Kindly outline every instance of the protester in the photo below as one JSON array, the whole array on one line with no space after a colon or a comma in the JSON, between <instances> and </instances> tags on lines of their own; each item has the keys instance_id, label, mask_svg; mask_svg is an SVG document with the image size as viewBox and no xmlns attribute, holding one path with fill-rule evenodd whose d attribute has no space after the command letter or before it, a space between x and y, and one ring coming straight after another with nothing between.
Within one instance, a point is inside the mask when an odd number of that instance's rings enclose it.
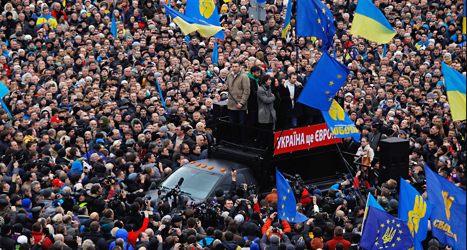
<instances>
[{"instance_id":1,"label":"protester","mask_svg":"<svg viewBox=\"0 0 467 250\"><path fill-rule=\"evenodd\" d=\"M219 209L209 216L200 215L199 209L190 206L185 195L179 195L177 204L148 200L144 193L189 162L207 158L216 122L215 105L226 100L230 123L244 125L232 129L235 143L267 150L274 143L270 132L317 124L323 121L319 111L297 102L303 87L314 82L308 80L324 52L322 40L312 37L294 39L297 10L293 10L287 35L282 37L288 3L281 0L268 0L259 6L253 1L211 1L217 8L225 39L203 37L197 32L184 35L159 1L6 1L1 3L0 34L0 92L3 102L0 111L0 248L5 249L76 249L89 250L136 249L180 250L295 249L359 249L366 198L371 193L386 212L397 217L399 200L398 180L381 181L379 173L382 139L393 137L409 140L409 183L426 197L426 165L458 187L465 190L466 138L466 121L453 121L452 104L448 98L441 62L466 75L466 36L462 30L464 1L374 1L375 5L384 15L397 33L390 43L384 45L350 34L357 1L323 1L333 14L336 31L334 46L327 51L352 71L334 98L345 110L362 135L360 144L347 137L342 146L355 144L356 159L366 167L348 174L328 191L307 186L296 208L309 219L302 223L289 223L277 217L277 190L271 186L266 194L249 193L248 185L237 185L235 171L228 195L221 188L205 204ZM422 244L425 249L452 249L436 240L430 233ZM185 14L186 1L168 1L175 10ZM217 64L211 59L216 47L218 55Z\"/></svg>"}]
</instances>

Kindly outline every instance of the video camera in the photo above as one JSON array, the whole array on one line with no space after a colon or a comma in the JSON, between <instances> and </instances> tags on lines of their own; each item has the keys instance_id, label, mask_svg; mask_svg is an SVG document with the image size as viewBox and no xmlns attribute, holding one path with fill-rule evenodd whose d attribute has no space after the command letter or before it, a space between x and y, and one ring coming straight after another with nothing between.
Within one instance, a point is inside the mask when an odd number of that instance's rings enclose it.
<instances>
[{"instance_id":1,"label":"video camera","mask_svg":"<svg viewBox=\"0 0 467 250\"><path fill-rule=\"evenodd\" d=\"M372 127L377 129L381 134L384 134L389 136L393 134L394 132L394 130L380 121L376 121L372 123Z\"/></svg>"},{"instance_id":2,"label":"video camera","mask_svg":"<svg viewBox=\"0 0 467 250\"><path fill-rule=\"evenodd\" d=\"M295 198L298 199L301 197L304 188L303 183L303 181L300 175L299 174L295 174L294 176L284 173L284 177L285 175L288 179L289 177L289 184L291 187L293 191Z\"/></svg>"},{"instance_id":3,"label":"video camera","mask_svg":"<svg viewBox=\"0 0 467 250\"><path fill-rule=\"evenodd\" d=\"M213 219L217 220L218 216L219 216L218 212L221 207L221 204L217 203L213 200L209 205L204 204L204 203L193 209L195 218L204 218L209 217Z\"/></svg>"},{"instance_id":4,"label":"video camera","mask_svg":"<svg viewBox=\"0 0 467 250\"><path fill-rule=\"evenodd\" d=\"M165 195L161 195L162 193L162 191L160 189L158 192L159 199L165 202L171 197L175 198L176 197L180 194L180 188L184 181L184 179L185 178L181 177L178 182L176 186L166 193Z\"/></svg>"}]
</instances>

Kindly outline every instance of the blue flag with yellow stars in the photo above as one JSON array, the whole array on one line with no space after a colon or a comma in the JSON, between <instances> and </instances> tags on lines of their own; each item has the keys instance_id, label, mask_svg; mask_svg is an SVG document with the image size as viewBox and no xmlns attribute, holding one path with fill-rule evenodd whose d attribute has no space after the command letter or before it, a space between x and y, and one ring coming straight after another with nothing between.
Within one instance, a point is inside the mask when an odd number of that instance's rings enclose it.
<instances>
[{"instance_id":1,"label":"blue flag with yellow stars","mask_svg":"<svg viewBox=\"0 0 467 250\"><path fill-rule=\"evenodd\" d=\"M220 19L219 14L216 3L212 0L190 0L186 2L185 15L192 18L199 20L203 20L212 25L216 26L220 26ZM222 30L212 36L221 39L225 38L224 32Z\"/></svg>"},{"instance_id":2,"label":"blue flag with yellow stars","mask_svg":"<svg viewBox=\"0 0 467 250\"><path fill-rule=\"evenodd\" d=\"M425 164L426 180L428 199L431 203L435 205L433 212L430 217L432 233L440 242L449 246L455 249L466 249L466 192L455 185L445 178L434 172Z\"/></svg>"},{"instance_id":3,"label":"blue flag with yellow stars","mask_svg":"<svg viewBox=\"0 0 467 250\"><path fill-rule=\"evenodd\" d=\"M337 92L344 84L350 71L350 69L332 57L327 50L325 50L318 62L307 82L298 99L299 102L311 107L324 111L329 111L334 97Z\"/></svg>"},{"instance_id":4,"label":"blue flag with yellow stars","mask_svg":"<svg viewBox=\"0 0 467 250\"><path fill-rule=\"evenodd\" d=\"M433 209L433 205L422 197L422 195L413 187L402 178L400 180L400 193L399 200L398 217L402 220L407 222L410 230L415 249L416 250L423 250L421 243L426 237L428 230L428 220L431 214Z\"/></svg>"},{"instance_id":5,"label":"blue flag with yellow stars","mask_svg":"<svg viewBox=\"0 0 467 250\"><path fill-rule=\"evenodd\" d=\"M289 184L282 174L276 169L276 181L278 202L277 207L277 212L280 220L284 220L288 222L295 223L299 223L307 221L307 217L303 214L299 214L296 209L296 200L294 196L294 193Z\"/></svg>"},{"instance_id":6,"label":"blue flag with yellow stars","mask_svg":"<svg viewBox=\"0 0 467 250\"><path fill-rule=\"evenodd\" d=\"M334 18L331 11L319 0L301 0L297 2L297 18L296 22L297 28L297 35L305 37L314 37L322 39L323 49L333 47L333 38L336 33L336 29L333 22Z\"/></svg>"},{"instance_id":7,"label":"blue flag with yellow stars","mask_svg":"<svg viewBox=\"0 0 467 250\"><path fill-rule=\"evenodd\" d=\"M360 247L369 250L406 250L412 247L413 245L409 228L407 223L390 215L386 212L370 206L368 210L368 216L365 222L360 243Z\"/></svg>"}]
</instances>

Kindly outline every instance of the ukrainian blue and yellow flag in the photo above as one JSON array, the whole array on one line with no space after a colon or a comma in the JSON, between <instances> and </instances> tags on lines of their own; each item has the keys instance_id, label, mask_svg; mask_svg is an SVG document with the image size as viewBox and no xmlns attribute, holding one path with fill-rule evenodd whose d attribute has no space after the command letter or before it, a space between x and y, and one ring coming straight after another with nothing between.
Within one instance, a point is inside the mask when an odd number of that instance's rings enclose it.
<instances>
[{"instance_id":1,"label":"ukrainian blue and yellow flag","mask_svg":"<svg viewBox=\"0 0 467 250\"><path fill-rule=\"evenodd\" d=\"M428 199L431 203L435 205L433 212L430 217L431 225L432 223L431 230L434 237L437 237L440 242L449 246L455 249L466 250L466 192L453 184L445 178L434 172L425 164Z\"/></svg>"},{"instance_id":2,"label":"ukrainian blue and yellow flag","mask_svg":"<svg viewBox=\"0 0 467 250\"><path fill-rule=\"evenodd\" d=\"M278 202L277 206L277 210L278 216L280 220L284 220L291 223L299 223L307 221L307 217L304 215L297 212L296 205L296 201L294 193L289 184L282 174L276 169L276 181Z\"/></svg>"},{"instance_id":3,"label":"ukrainian blue and yellow flag","mask_svg":"<svg viewBox=\"0 0 467 250\"><path fill-rule=\"evenodd\" d=\"M374 207L369 207L368 212L368 217L365 221L360 242L360 247L367 250L406 250L412 247L413 245L411 238L410 231L407 223L390 215L386 212Z\"/></svg>"},{"instance_id":4,"label":"ukrainian blue and yellow flag","mask_svg":"<svg viewBox=\"0 0 467 250\"><path fill-rule=\"evenodd\" d=\"M166 11L166 15L170 15L175 23L179 26L183 33L186 35L190 34L191 32L198 31L201 36L205 37L209 37L213 36L223 29L222 27L209 24L208 22L191 17L186 16L179 12L166 5L162 2L161 4L165 7Z\"/></svg>"},{"instance_id":5,"label":"ukrainian blue and yellow flag","mask_svg":"<svg viewBox=\"0 0 467 250\"><path fill-rule=\"evenodd\" d=\"M358 35L362 37L371 41L384 44L389 43L396 34L396 33L390 25L386 18L380 10L369 0L359 0L357 6L350 33L354 35Z\"/></svg>"},{"instance_id":6,"label":"ukrainian blue and yellow flag","mask_svg":"<svg viewBox=\"0 0 467 250\"><path fill-rule=\"evenodd\" d=\"M185 15L193 18L198 20L202 20L212 25L216 26L220 26L220 19L218 10L216 5L213 0L188 0L186 6ZM225 39L224 31L220 31L213 36L221 39Z\"/></svg>"},{"instance_id":7,"label":"ukrainian blue and yellow flag","mask_svg":"<svg viewBox=\"0 0 467 250\"><path fill-rule=\"evenodd\" d=\"M428 230L428 220L433 210L433 205L422 197L422 195L413 187L402 178L401 177L400 184L400 194L399 199L398 218L402 220L407 222L409 227L414 245L414 250L423 250L421 242L426 238Z\"/></svg>"},{"instance_id":8,"label":"ukrainian blue and yellow flag","mask_svg":"<svg viewBox=\"0 0 467 250\"><path fill-rule=\"evenodd\" d=\"M467 8L466 1L464 1L463 19L463 34L467 34L467 23L466 16Z\"/></svg>"},{"instance_id":9,"label":"ukrainian blue and yellow flag","mask_svg":"<svg viewBox=\"0 0 467 250\"><path fill-rule=\"evenodd\" d=\"M301 0L297 2L297 18L296 22L297 28L297 35L305 37L316 37L323 40L322 41L324 49L333 47L333 38L336 32L336 29L333 23L334 19L331 11L319 0Z\"/></svg>"},{"instance_id":10,"label":"ukrainian blue and yellow flag","mask_svg":"<svg viewBox=\"0 0 467 250\"><path fill-rule=\"evenodd\" d=\"M286 12L286 16L284 22L284 26L282 32L282 38L285 38L290 27L291 16L292 4L292 0L288 0L288 3Z\"/></svg>"},{"instance_id":11,"label":"ukrainian blue and yellow flag","mask_svg":"<svg viewBox=\"0 0 467 250\"><path fill-rule=\"evenodd\" d=\"M334 97L337 92L344 84L350 71L350 69L332 57L326 49L322 55L316 66L308 80L298 99L299 102L311 107L324 111L329 111Z\"/></svg>"},{"instance_id":12,"label":"ukrainian blue and yellow flag","mask_svg":"<svg viewBox=\"0 0 467 250\"><path fill-rule=\"evenodd\" d=\"M442 62L442 72L444 76L445 85L448 97L448 100L451 111L452 119L454 121L461 121L466 119L466 77L462 74L455 70L450 67L443 62Z\"/></svg>"}]
</instances>

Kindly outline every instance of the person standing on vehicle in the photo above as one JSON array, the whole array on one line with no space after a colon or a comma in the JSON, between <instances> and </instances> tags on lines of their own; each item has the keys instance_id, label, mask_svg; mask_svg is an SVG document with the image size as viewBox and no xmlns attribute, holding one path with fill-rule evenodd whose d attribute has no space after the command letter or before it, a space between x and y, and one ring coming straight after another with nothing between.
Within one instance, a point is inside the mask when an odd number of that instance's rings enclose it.
<instances>
[{"instance_id":1,"label":"person standing on vehicle","mask_svg":"<svg viewBox=\"0 0 467 250\"><path fill-rule=\"evenodd\" d=\"M250 83L249 78L246 73L242 70L238 61L234 61L232 64L232 71L227 77L226 84L229 94L227 105L229 116L229 121L232 123L237 123L241 125L246 125L247 119L246 115L246 111L248 107L248 98L250 94ZM242 127L240 130L241 134L242 142L246 142L245 128ZM239 138L238 133L238 129L233 129L233 139Z\"/></svg>"},{"instance_id":2,"label":"person standing on vehicle","mask_svg":"<svg viewBox=\"0 0 467 250\"><path fill-rule=\"evenodd\" d=\"M261 85L258 89L257 93L258 111L258 121L260 129L268 130L272 130L276 119L276 112L274 108L275 95L271 91L272 78L268 75L264 75L261 80ZM261 143L260 148L266 148L271 142L272 138L262 131L259 136L258 143Z\"/></svg>"},{"instance_id":3,"label":"person standing on vehicle","mask_svg":"<svg viewBox=\"0 0 467 250\"><path fill-rule=\"evenodd\" d=\"M284 123L284 128L287 129L293 128L297 126L298 117L302 115L301 105L297 103L297 100L303 87L301 83L297 81L297 73L290 73L287 80L279 89L280 96L281 100L280 117L284 119L285 125Z\"/></svg>"}]
</instances>

